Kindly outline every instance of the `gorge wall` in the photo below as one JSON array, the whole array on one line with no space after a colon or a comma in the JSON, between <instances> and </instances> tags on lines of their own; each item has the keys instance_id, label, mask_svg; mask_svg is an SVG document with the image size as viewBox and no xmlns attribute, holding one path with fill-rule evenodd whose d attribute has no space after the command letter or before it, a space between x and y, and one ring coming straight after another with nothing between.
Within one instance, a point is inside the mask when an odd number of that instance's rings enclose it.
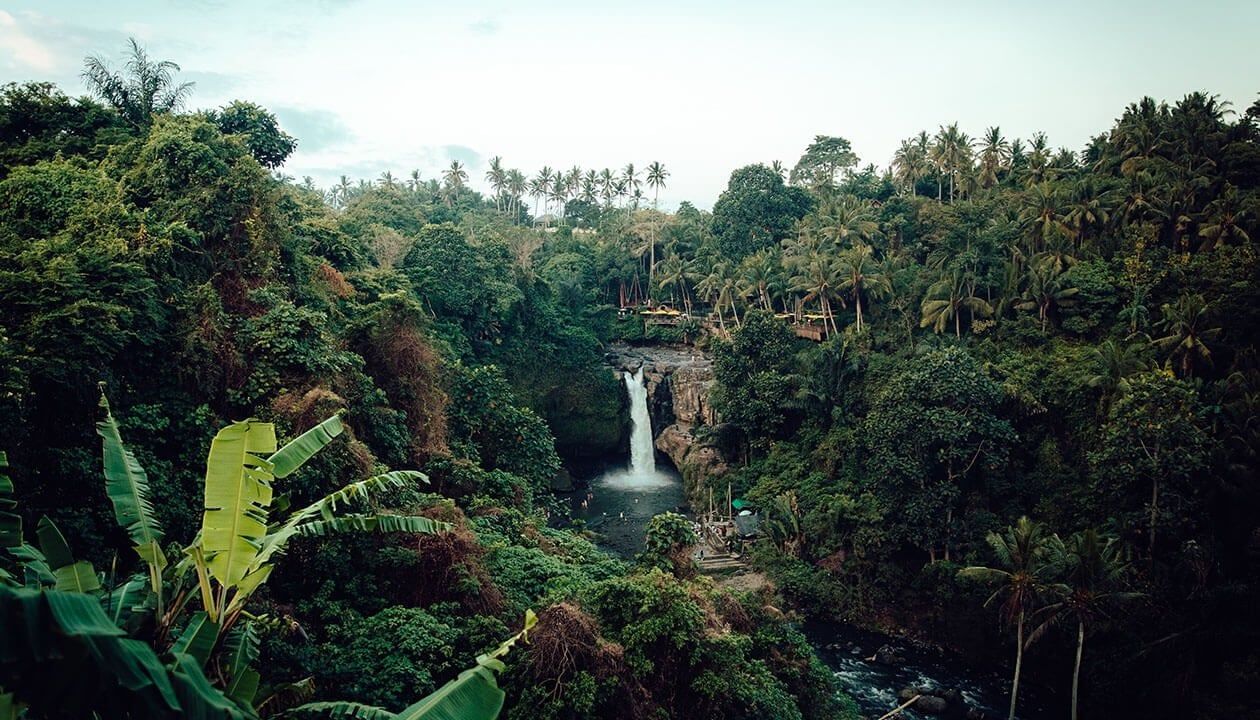
<instances>
[{"instance_id":1,"label":"gorge wall","mask_svg":"<svg viewBox=\"0 0 1260 720\"><path fill-rule=\"evenodd\" d=\"M697 432L700 428L720 428L721 422L710 401L710 394L715 382L710 358L698 350L686 347L656 346L635 347L619 344L610 347L605 359L618 375L625 371L634 372L642 366L647 393L655 446L672 461L683 477L686 496L694 507L702 507L706 480L723 475L729 468L729 459L718 447L703 441Z\"/></svg>"}]
</instances>

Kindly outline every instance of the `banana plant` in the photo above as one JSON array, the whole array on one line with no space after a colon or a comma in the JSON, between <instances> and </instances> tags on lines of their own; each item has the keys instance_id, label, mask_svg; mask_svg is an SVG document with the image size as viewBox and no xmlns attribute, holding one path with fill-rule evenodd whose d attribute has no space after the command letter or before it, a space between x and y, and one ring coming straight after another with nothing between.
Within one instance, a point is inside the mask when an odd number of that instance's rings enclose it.
<instances>
[{"instance_id":1,"label":"banana plant","mask_svg":"<svg viewBox=\"0 0 1260 720\"><path fill-rule=\"evenodd\" d=\"M233 423L216 434L207 458L202 527L177 564L170 564L162 548L163 533L150 501L147 475L124 441L102 393L100 434L107 494L146 571L107 589L91 564L75 559L62 533L45 517L36 527L38 547L25 542L4 454L0 452L0 547L18 562L19 575L0 569L0 720L25 705L65 710L74 705L90 715L94 694L77 692L74 683L81 679L98 690L104 706L148 717L256 718L260 674L250 666L258 657L258 635L244 608L247 600L264 583L292 538L344 532L444 533L451 526L423 517L344 511L364 504L380 491L428 480L414 470L389 472L353 483L283 518L272 483L289 476L345 430L336 414L277 450L274 425L251 420ZM523 630L450 683L401 713L380 716L424 720L451 718L493 720L503 705L503 695L494 677L504 666L499 658L537 622L530 612ZM157 610L155 639L148 642L127 635L134 609ZM333 703L343 715L355 704ZM187 576L195 576L195 591L185 586ZM172 602L161 602L168 591Z\"/></svg>"}]
</instances>

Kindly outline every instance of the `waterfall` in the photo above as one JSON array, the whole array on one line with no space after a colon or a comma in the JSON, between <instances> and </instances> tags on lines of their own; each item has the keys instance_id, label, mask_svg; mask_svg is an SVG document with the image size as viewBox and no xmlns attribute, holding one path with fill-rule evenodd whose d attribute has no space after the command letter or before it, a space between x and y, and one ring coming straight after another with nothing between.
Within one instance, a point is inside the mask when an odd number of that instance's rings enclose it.
<instances>
[{"instance_id":1,"label":"waterfall","mask_svg":"<svg viewBox=\"0 0 1260 720\"><path fill-rule=\"evenodd\" d=\"M647 392L642 365L636 373L624 372L624 379L631 403L632 432L631 437L631 474L635 476L650 476L655 474L655 454L651 424L647 403Z\"/></svg>"}]
</instances>

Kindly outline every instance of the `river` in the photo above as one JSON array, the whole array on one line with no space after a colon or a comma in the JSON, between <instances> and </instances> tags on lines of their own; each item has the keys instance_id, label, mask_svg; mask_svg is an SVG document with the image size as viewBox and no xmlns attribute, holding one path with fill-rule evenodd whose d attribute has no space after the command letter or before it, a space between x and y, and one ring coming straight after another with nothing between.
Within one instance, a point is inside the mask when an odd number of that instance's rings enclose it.
<instances>
[{"instance_id":1,"label":"river","mask_svg":"<svg viewBox=\"0 0 1260 720\"><path fill-rule=\"evenodd\" d=\"M878 717L901 704L898 694L901 689L911 687L958 690L969 709L978 710L986 718L1006 718L1008 709L1010 677L970 666L959 658L950 654L915 647L902 640L839 623L807 622L803 629L823 661L832 671L842 690L853 698L865 716ZM1032 688L1022 684L1017 717L1026 720L1045 720L1049 715ZM869 660L884 644L894 647L904 662L891 665L877 663ZM902 715L909 720L931 717L908 710Z\"/></svg>"},{"instance_id":2,"label":"river","mask_svg":"<svg viewBox=\"0 0 1260 720\"><path fill-rule=\"evenodd\" d=\"M832 670L841 689L854 699L863 715L874 719L900 705L899 690L910 686L958 690L968 709L983 713L972 717L1005 718L1009 677L969 666L956 657L919 648L900 640L839 623L808 622L802 628L825 664ZM630 398L632 427L630 458L615 460L586 480L586 488L573 495L573 517L585 520L589 528L600 535L600 544L628 559L643 548L644 528L654 515L668 511L686 512L681 476L666 462L658 464L642 368L635 372L622 375ZM1022 693L1018 717L1027 720L1043 720L1048 716L1030 689ZM902 662L881 665L868 659L884 644L895 647ZM904 720L916 720L927 717L910 709L903 713Z\"/></svg>"}]
</instances>

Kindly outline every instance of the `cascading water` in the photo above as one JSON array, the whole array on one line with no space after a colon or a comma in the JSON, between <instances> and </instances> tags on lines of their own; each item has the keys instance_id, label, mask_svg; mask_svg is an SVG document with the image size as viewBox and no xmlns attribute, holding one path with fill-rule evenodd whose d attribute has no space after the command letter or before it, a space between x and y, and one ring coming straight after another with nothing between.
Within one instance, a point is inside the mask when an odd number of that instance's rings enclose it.
<instances>
[{"instance_id":1,"label":"cascading water","mask_svg":"<svg viewBox=\"0 0 1260 720\"><path fill-rule=\"evenodd\" d=\"M625 457L609 458L611 467L591 480L587 492L574 496L574 516L588 522L588 527L599 534L601 545L627 557L643 550L645 528L653 516L685 507L681 478L667 463L657 467L644 371L642 365L634 372L621 371L630 402L631 429L629 467L625 466Z\"/></svg>"},{"instance_id":2,"label":"cascading water","mask_svg":"<svg viewBox=\"0 0 1260 720\"><path fill-rule=\"evenodd\" d=\"M631 403L631 412L632 430L630 444L630 467L631 475L637 477L648 477L656 475L655 458L651 421L647 404L647 390L641 366L633 375L628 370L623 373L625 383Z\"/></svg>"}]
</instances>

